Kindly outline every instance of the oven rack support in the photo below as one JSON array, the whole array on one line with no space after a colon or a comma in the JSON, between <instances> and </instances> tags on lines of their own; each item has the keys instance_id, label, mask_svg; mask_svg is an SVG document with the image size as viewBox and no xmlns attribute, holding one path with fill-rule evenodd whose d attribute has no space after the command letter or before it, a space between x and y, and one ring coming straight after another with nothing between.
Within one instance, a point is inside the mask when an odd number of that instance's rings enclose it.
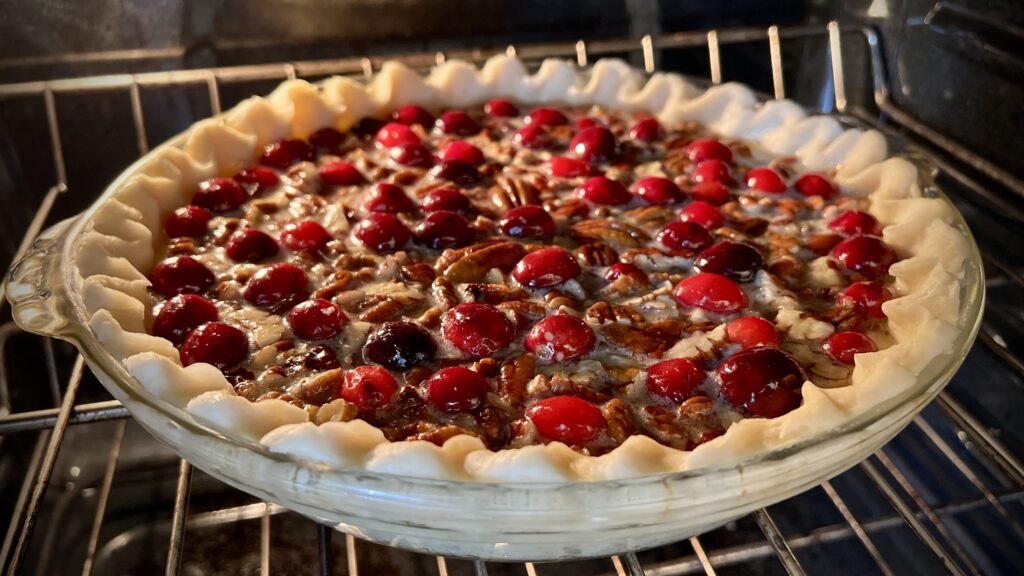
<instances>
[{"instance_id":1,"label":"oven rack support","mask_svg":"<svg viewBox=\"0 0 1024 576\"><path fill-rule=\"evenodd\" d=\"M863 27L843 29L835 20L824 26L742 28L689 32L629 39L509 46L505 51L531 62L546 57L574 58L581 68L600 56L640 53L646 73L657 70L656 50L707 47L710 81L716 85L724 80L719 46L768 41L774 98L785 98L781 42L790 39L824 38L830 52L835 108L885 132L892 129L889 122L916 135L918 143L933 153L936 164L973 192L998 206L1007 216L1024 221L1018 208L993 194L959 166L965 166L1024 197L1024 182L926 126L890 99L885 66L877 32ZM645 568L634 552L608 558L617 576L665 575L700 572L714 576L716 564L724 566L773 554L791 576L805 573L793 550L852 534L861 543L883 575L895 574L869 535L869 529L905 522L951 574L982 574L980 569L883 449L858 466L893 507L896 516L862 524L829 481L820 485L846 524L801 538L785 538L766 508L752 514L766 541L708 553L697 536L689 539L695 555ZM9 400L10 383L0 361L0 436L33 430L40 433L0 551L0 569L6 574L18 574L68 425L119 420L109 451L82 573L90 575L129 412L116 400L75 404L85 360L78 355L61 393L51 340L43 339L49 380L56 408L12 414ZM15 255L20 259L42 229L56 201L69 190L55 98L59 95L128 91L139 155L149 152L140 90L148 88L206 85L213 116L221 112L220 85L257 80L280 80L336 74L371 76L385 58L346 58L342 59L89 77L0 85L0 100L41 97L45 110L57 182L46 193ZM1024 463L960 403L943 391L935 403L989 463L1001 470L1016 485L1012 497L1024 496ZM875 113L848 107L842 52L843 39L861 40L868 50L874 104L889 121L883 123ZM165 572L168 576L179 574L187 526L206 521L202 513L189 518L188 507L193 468L184 459L180 460ZM1024 530L995 494L920 415L913 422L931 442L983 495L982 500L960 506L990 506L1022 536ZM261 518L260 574L269 574L271 517L286 510L270 502L230 510L238 519ZM454 57L479 63L492 54L481 49L388 57L422 69ZM1024 360L1005 346L997 333L983 324L979 339L1014 371L1024 375ZM317 524L319 574L331 574L336 561L331 554L332 528ZM63 56L60 61L143 59L177 54L144 50L119 53ZM985 261L1023 289L1024 278L995 255L983 254ZM345 559L349 575L358 575L357 539L346 534ZM12 323L0 325L0 360L9 337L20 330ZM436 557L439 575L448 576L447 559ZM487 575L487 563L478 560L473 565L477 576ZM533 563L524 563L526 574L536 575ZM943 153L956 161L955 165L942 159ZM0 287L0 310L6 304Z\"/></svg>"}]
</instances>

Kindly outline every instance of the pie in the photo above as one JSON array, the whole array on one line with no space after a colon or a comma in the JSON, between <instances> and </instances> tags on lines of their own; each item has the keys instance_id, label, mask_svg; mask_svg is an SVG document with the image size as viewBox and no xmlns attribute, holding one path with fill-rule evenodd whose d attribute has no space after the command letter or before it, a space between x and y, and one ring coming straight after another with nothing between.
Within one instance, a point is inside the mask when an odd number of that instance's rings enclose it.
<instances>
[{"instance_id":1,"label":"pie","mask_svg":"<svg viewBox=\"0 0 1024 576\"><path fill-rule=\"evenodd\" d=\"M164 146L144 161L95 212L76 259L93 331L144 389L222 433L313 464L435 478L498 481L596 480L737 464L743 459L822 434L909 388L929 361L943 354L959 331L960 285L969 244L947 202L921 194L916 165L889 154L879 133L845 128L830 116L809 116L788 100L759 103L748 88L732 83L700 91L673 74L642 75L619 61L604 60L585 73L562 61L548 60L531 76L517 59L501 55L478 70L463 62L446 62L424 78L400 64L388 63L368 85L336 77L317 85L289 80L267 98L248 99L223 117L196 123L180 146Z\"/></svg>"}]
</instances>

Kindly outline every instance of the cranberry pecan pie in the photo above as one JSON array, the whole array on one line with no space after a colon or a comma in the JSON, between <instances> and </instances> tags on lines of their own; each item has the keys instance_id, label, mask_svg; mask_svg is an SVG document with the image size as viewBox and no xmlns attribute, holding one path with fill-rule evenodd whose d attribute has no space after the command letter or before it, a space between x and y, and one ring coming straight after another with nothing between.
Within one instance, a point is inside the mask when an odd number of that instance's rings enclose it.
<instances>
[{"instance_id":1,"label":"cranberry pecan pie","mask_svg":"<svg viewBox=\"0 0 1024 576\"><path fill-rule=\"evenodd\" d=\"M877 132L844 129L831 117L810 117L788 100L759 104L747 88L729 84L701 92L674 75L643 76L619 61L600 61L588 73L552 59L531 76L515 58L495 57L481 71L459 62L444 63L425 78L391 62L366 86L339 77L315 85L289 80L269 97L248 99L222 118L197 123L181 149L169 147L154 156L100 210L77 259L93 330L144 388L227 435L260 443L272 451L319 463L425 477L489 480L596 480L727 464L825 432L902 391L957 335L961 269L969 247L945 202L922 196L913 164L887 157L885 141Z\"/></svg>"}]
</instances>

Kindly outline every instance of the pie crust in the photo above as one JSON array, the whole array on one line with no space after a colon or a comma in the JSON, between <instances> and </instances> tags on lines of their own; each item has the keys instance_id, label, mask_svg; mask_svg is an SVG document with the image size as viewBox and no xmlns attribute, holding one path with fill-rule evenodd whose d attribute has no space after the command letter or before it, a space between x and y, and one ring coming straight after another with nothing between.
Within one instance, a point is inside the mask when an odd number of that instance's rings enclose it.
<instances>
[{"instance_id":1,"label":"pie crust","mask_svg":"<svg viewBox=\"0 0 1024 576\"><path fill-rule=\"evenodd\" d=\"M516 58L496 55L480 69L454 60L438 66L425 78L401 64L389 61L367 85L336 76L315 85L296 80L286 81L269 96L248 98L223 116L195 123L180 147L164 146L155 150L93 214L74 253L78 286L94 335L123 364L144 389L227 436L258 442L269 450L320 466L367 470L423 478L501 482L597 481L704 468L732 467L759 453L780 449L827 432L908 389L928 362L948 352L961 327L957 322L968 242L947 202L923 196L915 164L901 158L889 158L885 138L874 130L846 129L829 116L809 116L795 103L784 100L760 103L748 87L732 83L701 90L674 74L645 75L618 60L601 60L586 72L563 60L546 60L534 75ZM585 456L558 442L490 452L474 436L455 436L440 446L424 441L389 442L379 429L359 420L313 424L305 410L278 398L253 403L236 394L220 370L206 363L182 367L177 349L167 340L145 333L146 311L153 307L145 273L155 264L155 249L165 216L189 200L188 196L203 179L230 174L251 164L265 146L284 138L302 138L327 125L344 131L358 121L410 103L432 108L475 106L497 96L527 104L599 105L610 109L648 112L666 124L692 120L725 137L746 140L777 156L795 156L802 171L832 171L844 194L870 198L869 211L883 226L883 239L902 259L890 268L895 297L882 305L894 344L880 351L857 355L850 386L824 389L805 381L802 406L776 419L747 418L734 423L725 434L690 451L678 451L639 434L603 456Z\"/></svg>"}]
</instances>

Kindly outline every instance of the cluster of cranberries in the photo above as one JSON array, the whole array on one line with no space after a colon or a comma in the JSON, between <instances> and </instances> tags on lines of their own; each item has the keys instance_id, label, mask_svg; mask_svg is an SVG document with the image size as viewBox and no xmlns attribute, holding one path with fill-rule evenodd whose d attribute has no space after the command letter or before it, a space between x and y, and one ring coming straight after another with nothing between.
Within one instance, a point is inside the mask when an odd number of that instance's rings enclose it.
<instances>
[{"instance_id":1,"label":"cluster of cranberries","mask_svg":"<svg viewBox=\"0 0 1024 576\"><path fill-rule=\"evenodd\" d=\"M750 303L744 287L765 265L760 251L750 244L715 236L727 220L720 207L733 199L738 186L766 195L793 194L831 199L838 193L836 186L821 174L805 174L789 183L785 174L766 166L739 171L729 145L710 137L693 140L684 148L691 165L685 186L665 177L642 177L629 187L602 174L602 165L616 161L626 146L643 149L667 137L656 118L639 119L624 135L625 143L595 118L579 118L567 149L554 130L572 123L558 108L538 107L526 113L510 140L519 148L565 153L551 157L546 168L553 177L582 179L573 192L583 206L675 205L677 217L658 232L655 239L665 253L691 259L694 271L675 286L671 294L682 307L701 309L726 319L726 338L741 349L710 370L686 358L665 360L648 367L643 383L651 397L677 405L714 388L729 403L748 416L776 417L798 407L804 375L799 363L780 349L783 337L769 320L742 314ZM318 167L321 186L364 186L352 237L373 253L390 253L414 244L424 250L440 251L473 243L476 233L466 216L472 212L470 198L459 189L481 182L485 152L466 139L485 129L477 119L463 111L449 111L437 117L419 106L407 105L395 110L387 122L365 119L352 132L372 140L394 166L423 169L440 184L415 201L401 185L385 182L370 183L357 166L344 160L321 162ZM225 255L234 262L263 264L246 282L242 295L250 305L283 314L294 337L311 341L336 339L350 319L330 300L311 298L311 281L303 267L287 262L266 263L287 250L296 254L321 254L336 237L315 220L298 220L283 225L276 237L254 227L239 227L224 244ZM204 296L217 283L214 273L192 256L174 256L158 264L151 274L152 290L166 299L156 315L151 332L178 345L183 365L204 361L224 369L245 361L250 349L247 337L239 327L221 321L217 305ZM215 215L237 210L250 199L280 184L279 172L340 146L347 136L328 127L303 140L284 140L266 147L258 165L228 178L212 178L200 184L190 204L175 211L164 223L169 238L202 237L208 233ZM375 326L360 352L366 364L343 372L336 394L367 413L389 406L400 387L392 373L435 361L439 347L432 334L415 322L393 321ZM836 267L856 281L838 296L838 302L870 317L882 317L881 304L890 297L880 281L897 256L880 238L880 224L868 213L848 210L827 224L838 239L829 255ZM453 306L441 319L440 337L469 360L503 354L518 336L506 314L484 302ZM525 414L543 438L578 446L594 441L607 426L600 407L574 396L555 396L532 402ZM598 337L587 323L573 315L558 314L538 320L526 333L523 345L542 365L578 361L594 351ZM440 413L472 412L483 406L492 387L483 374L453 365L434 372L421 386L425 401ZM512 268L511 277L524 288L557 289L585 273L573 252L551 245L528 253ZM547 241L555 235L556 221L542 206L528 205L509 209L494 225L503 236L528 241ZM854 354L876 350L873 342L862 333L847 331L830 336L820 348L838 363L852 365ZM516 118L522 114L515 104L501 99L486 103L485 113L494 117ZM610 283L623 276L647 277L636 265L622 262L609 266L603 278ZM419 136L427 130L443 137L444 145L434 149ZM411 229L404 217L417 217L419 223Z\"/></svg>"}]
</instances>

